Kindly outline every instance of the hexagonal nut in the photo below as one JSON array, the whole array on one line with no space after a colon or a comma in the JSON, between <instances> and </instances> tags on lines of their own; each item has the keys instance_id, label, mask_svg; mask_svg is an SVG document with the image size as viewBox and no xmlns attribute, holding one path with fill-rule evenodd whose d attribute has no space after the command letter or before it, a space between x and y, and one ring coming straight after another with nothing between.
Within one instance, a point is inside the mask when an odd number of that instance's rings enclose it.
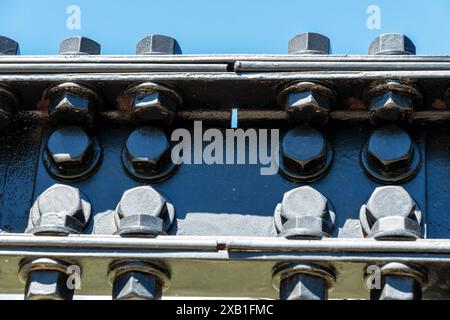
<instances>
[{"instance_id":1,"label":"hexagonal nut","mask_svg":"<svg viewBox=\"0 0 450 320\"><path fill-rule=\"evenodd\" d=\"M160 172L171 163L171 146L165 133L162 129L153 127L141 127L134 130L129 136L124 147L125 154L134 171L140 174L147 175L153 175Z\"/></svg>"},{"instance_id":2,"label":"hexagonal nut","mask_svg":"<svg viewBox=\"0 0 450 320\"><path fill-rule=\"evenodd\" d=\"M158 278L153 276L146 273L131 271L132 272L127 272L119 276L114 280L112 294L112 298L115 300L156 300L161 298L162 292L162 286L161 282Z\"/></svg>"},{"instance_id":3,"label":"hexagonal nut","mask_svg":"<svg viewBox=\"0 0 450 320\"><path fill-rule=\"evenodd\" d=\"M136 214L134 215L126 216L120 219L120 224L117 232L115 233L122 236L135 237L155 237L159 235L165 235L164 226L164 220L158 217L152 215L146 214Z\"/></svg>"},{"instance_id":4,"label":"hexagonal nut","mask_svg":"<svg viewBox=\"0 0 450 320\"><path fill-rule=\"evenodd\" d=\"M416 203L405 189L400 186L385 186L376 188L370 197L367 203L366 207L367 221L372 225L378 220L385 217L403 217L413 219L415 219L414 212L416 207Z\"/></svg>"},{"instance_id":5,"label":"hexagonal nut","mask_svg":"<svg viewBox=\"0 0 450 320\"><path fill-rule=\"evenodd\" d=\"M413 96L405 94L401 94L390 91L374 97L370 101L370 108L369 117L372 123L378 124L389 123L396 123L407 122L410 120L413 113Z\"/></svg>"},{"instance_id":6,"label":"hexagonal nut","mask_svg":"<svg viewBox=\"0 0 450 320\"><path fill-rule=\"evenodd\" d=\"M47 142L46 149L47 156L50 161L63 172L67 172L67 173L84 171L94 156L94 144L92 139L83 128L75 126L66 126L58 129L52 133Z\"/></svg>"},{"instance_id":7,"label":"hexagonal nut","mask_svg":"<svg viewBox=\"0 0 450 320\"><path fill-rule=\"evenodd\" d=\"M373 225L369 237L372 237L378 240L403 239L416 239L421 238L421 227L417 222L412 219L406 217L396 216L391 216L389 217L383 217L377 220Z\"/></svg>"},{"instance_id":8,"label":"hexagonal nut","mask_svg":"<svg viewBox=\"0 0 450 320\"><path fill-rule=\"evenodd\" d=\"M416 279L412 277L391 275L387 275L382 277L382 289L375 289L371 290L371 300L420 300L422 296L422 289L419 283Z\"/></svg>"},{"instance_id":9,"label":"hexagonal nut","mask_svg":"<svg viewBox=\"0 0 450 320\"><path fill-rule=\"evenodd\" d=\"M73 124L86 125L92 125L96 114L101 105L102 102L99 95L93 90L85 86L73 83L67 82L55 86L49 89L46 93L46 98L49 101L48 112L51 122L59 125L64 124L75 125Z\"/></svg>"},{"instance_id":10,"label":"hexagonal nut","mask_svg":"<svg viewBox=\"0 0 450 320\"><path fill-rule=\"evenodd\" d=\"M289 41L288 48L288 54L331 54L330 43L330 39L318 33L306 32L308 33L303 33L296 36Z\"/></svg>"},{"instance_id":11,"label":"hexagonal nut","mask_svg":"<svg viewBox=\"0 0 450 320\"><path fill-rule=\"evenodd\" d=\"M297 217L288 219L283 225L281 233L280 232L279 237L284 237L288 239L319 239L331 236L332 228L327 221L321 218L317 217L309 216L303 217Z\"/></svg>"},{"instance_id":12,"label":"hexagonal nut","mask_svg":"<svg viewBox=\"0 0 450 320\"><path fill-rule=\"evenodd\" d=\"M284 279L280 282L280 294L279 296L280 300L326 300L328 296L328 288L326 280L323 278L306 274L295 274L295 275L288 277Z\"/></svg>"},{"instance_id":13,"label":"hexagonal nut","mask_svg":"<svg viewBox=\"0 0 450 320\"><path fill-rule=\"evenodd\" d=\"M139 215L148 215L161 218L164 218L167 213L167 205L166 201L156 190L149 186L141 186L125 191L116 209L119 218L121 219L125 217Z\"/></svg>"},{"instance_id":14,"label":"hexagonal nut","mask_svg":"<svg viewBox=\"0 0 450 320\"><path fill-rule=\"evenodd\" d=\"M299 126L288 131L284 136L282 140L282 158L287 167L296 171L306 173L318 170L326 164L327 152L327 140L323 134L319 131L308 127Z\"/></svg>"},{"instance_id":15,"label":"hexagonal nut","mask_svg":"<svg viewBox=\"0 0 450 320\"><path fill-rule=\"evenodd\" d=\"M89 203L82 199L78 189L70 186L56 184L46 190L37 198L30 211L30 221L31 233L80 233L85 227L89 221L91 208Z\"/></svg>"},{"instance_id":16,"label":"hexagonal nut","mask_svg":"<svg viewBox=\"0 0 450 320\"><path fill-rule=\"evenodd\" d=\"M369 50L369 55L416 55L416 48L413 42L406 36L401 34L393 33L389 33L387 34L383 34L375 38L370 45Z\"/></svg>"},{"instance_id":17,"label":"hexagonal nut","mask_svg":"<svg viewBox=\"0 0 450 320\"><path fill-rule=\"evenodd\" d=\"M154 91L150 92L140 92L136 94L133 100L131 111L131 116L134 121L138 123L160 123L171 124L174 120L178 102L168 93L160 91Z\"/></svg>"},{"instance_id":18,"label":"hexagonal nut","mask_svg":"<svg viewBox=\"0 0 450 320\"><path fill-rule=\"evenodd\" d=\"M2 36L0 36L0 55L19 55L20 53L20 49L19 45L15 40Z\"/></svg>"},{"instance_id":19,"label":"hexagonal nut","mask_svg":"<svg viewBox=\"0 0 450 320\"><path fill-rule=\"evenodd\" d=\"M95 41L86 37L78 36L74 36L76 37L71 37L64 40L60 43L59 54L64 55L99 55L101 51L101 45Z\"/></svg>"},{"instance_id":20,"label":"hexagonal nut","mask_svg":"<svg viewBox=\"0 0 450 320\"><path fill-rule=\"evenodd\" d=\"M414 144L409 134L405 131L396 126L390 126L377 129L371 133L367 146L367 157L370 163L381 171L388 173L408 168L414 153Z\"/></svg>"},{"instance_id":21,"label":"hexagonal nut","mask_svg":"<svg viewBox=\"0 0 450 320\"><path fill-rule=\"evenodd\" d=\"M283 222L298 217L316 217L327 220L329 216L328 200L320 192L309 186L304 186L289 191L284 194L281 204L281 216Z\"/></svg>"},{"instance_id":22,"label":"hexagonal nut","mask_svg":"<svg viewBox=\"0 0 450 320\"><path fill-rule=\"evenodd\" d=\"M136 53L138 55L163 55L182 54L181 49L177 41L173 38L168 36L162 35L155 35L153 34L148 36L143 39L137 44Z\"/></svg>"},{"instance_id":23,"label":"hexagonal nut","mask_svg":"<svg viewBox=\"0 0 450 320\"><path fill-rule=\"evenodd\" d=\"M44 213L40 218L37 224L30 232L36 235L55 235L60 234L64 235L73 234L77 234L82 232L85 226L85 224L81 222L72 216L60 213Z\"/></svg>"},{"instance_id":24,"label":"hexagonal nut","mask_svg":"<svg viewBox=\"0 0 450 320\"><path fill-rule=\"evenodd\" d=\"M72 300L74 293L74 289L69 289L67 285L68 275L62 272L54 270L34 270L29 273L25 287L25 300Z\"/></svg>"},{"instance_id":25,"label":"hexagonal nut","mask_svg":"<svg viewBox=\"0 0 450 320\"><path fill-rule=\"evenodd\" d=\"M331 102L329 97L317 91L311 90L307 90L309 91L293 92L288 94L287 96L285 108L286 112L290 115L291 119L306 123L317 123L322 124L327 123L331 107Z\"/></svg>"}]
</instances>

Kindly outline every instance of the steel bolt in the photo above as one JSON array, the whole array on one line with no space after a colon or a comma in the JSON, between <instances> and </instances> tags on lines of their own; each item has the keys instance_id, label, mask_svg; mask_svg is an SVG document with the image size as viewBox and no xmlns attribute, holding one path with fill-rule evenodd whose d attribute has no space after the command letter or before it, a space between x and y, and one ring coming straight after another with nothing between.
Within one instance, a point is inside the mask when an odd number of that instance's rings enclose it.
<instances>
[{"instance_id":1,"label":"steel bolt","mask_svg":"<svg viewBox=\"0 0 450 320\"><path fill-rule=\"evenodd\" d=\"M369 139L367 149L367 156L371 164L378 168L383 172L392 172L408 168L414 153L413 141L408 133L396 126L387 126L373 131Z\"/></svg>"},{"instance_id":2,"label":"steel bolt","mask_svg":"<svg viewBox=\"0 0 450 320\"><path fill-rule=\"evenodd\" d=\"M157 278L145 273L137 272L129 272L117 277L114 281L112 294L113 300L156 300L161 298L162 292L162 288L161 281Z\"/></svg>"},{"instance_id":3,"label":"steel bolt","mask_svg":"<svg viewBox=\"0 0 450 320\"><path fill-rule=\"evenodd\" d=\"M177 41L173 38L168 36L162 35L149 35L143 39L137 44L136 53L138 55L165 55L182 54L181 49Z\"/></svg>"},{"instance_id":4,"label":"steel bolt","mask_svg":"<svg viewBox=\"0 0 450 320\"><path fill-rule=\"evenodd\" d=\"M86 37L78 36L74 36L76 37L71 37L64 40L60 43L60 47L59 52L62 55L99 55L101 50L101 45L95 41Z\"/></svg>"},{"instance_id":5,"label":"steel bolt","mask_svg":"<svg viewBox=\"0 0 450 320\"><path fill-rule=\"evenodd\" d=\"M163 289L167 288L170 275L167 268L162 264L143 261L118 261L111 264L108 276L113 287L112 294L112 298L115 300L155 300L161 298Z\"/></svg>"},{"instance_id":6,"label":"steel bolt","mask_svg":"<svg viewBox=\"0 0 450 320\"><path fill-rule=\"evenodd\" d=\"M289 191L284 194L281 204L277 208L281 217L282 229L280 235L290 239L315 239L330 236L334 225L334 212L330 211L328 199L319 192L311 187L307 186L303 186Z\"/></svg>"},{"instance_id":7,"label":"steel bolt","mask_svg":"<svg viewBox=\"0 0 450 320\"><path fill-rule=\"evenodd\" d=\"M146 176L150 177L155 176L167 169L172 163L171 158L171 146L165 133L162 129L154 127L139 127L130 134L125 144L124 151L127 162L131 167L126 166L132 175L141 176Z\"/></svg>"},{"instance_id":8,"label":"steel bolt","mask_svg":"<svg viewBox=\"0 0 450 320\"><path fill-rule=\"evenodd\" d=\"M416 268L402 263L392 262L384 265L380 267L381 275L381 288L374 288L370 290L370 296L371 300L420 300L422 297L422 287L426 280L423 271Z\"/></svg>"},{"instance_id":9,"label":"steel bolt","mask_svg":"<svg viewBox=\"0 0 450 320\"><path fill-rule=\"evenodd\" d=\"M60 184L56 184L46 190L38 197L30 211L31 219L30 233L49 235L47 234L55 235L75 233L81 233L86 226L90 217L90 204L81 198L80 191L76 188Z\"/></svg>"},{"instance_id":10,"label":"steel bolt","mask_svg":"<svg viewBox=\"0 0 450 320\"><path fill-rule=\"evenodd\" d=\"M379 239L402 239L417 238L421 237L421 231L420 224L421 216L414 201L405 189L400 186L386 186L376 188L369 199L366 205L361 208L361 221L369 236Z\"/></svg>"},{"instance_id":11,"label":"steel bolt","mask_svg":"<svg viewBox=\"0 0 450 320\"><path fill-rule=\"evenodd\" d=\"M156 91L152 91L148 92L139 92L134 96L131 112L131 116L134 121L138 123L160 123L169 124L173 122L178 103L171 95L166 92Z\"/></svg>"},{"instance_id":12,"label":"steel bolt","mask_svg":"<svg viewBox=\"0 0 450 320\"><path fill-rule=\"evenodd\" d=\"M166 234L166 230L170 227L170 216L173 212L173 208L156 190L149 186L142 186L125 191L116 209L116 224L118 228L117 234L129 236L146 236L154 237L158 235Z\"/></svg>"},{"instance_id":13,"label":"steel bolt","mask_svg":"<svg viewBox=\"0 0 450 320\"><path fill-rule=\"evenodd\" d=\"M280 300L326 300L328 297L328 291L335 281L334 269L327 265L320 265L309 263L287 263L276 266L273 273L274 285L279 291L279 296Z\"/></svg>"},{"instance_id":14,"label":"steel bolt","mask_svg":"<svg viewBox=\"0 0 450 320\"><path fill-rule=\"evenodd\" d=\"M414 43L406 36L401 34L393 33L383 34L374 39L369 48L369 55L416 55L416 49Z\"/></svg>"},{"instance_id":15,"label":"steel bolt","mask_svg":"<svg viewBox=\"0 0 450 320\"><path fill-rule=\"evenodd\" d=\"M330 43L330 39L318 33L306 32L308 33L303 33L296 36L289 41L288 48L288 54L331 54Z\"/></svg>"},{"instance_id":16,"label":"steel bolt","mask_svg":"<svg viewBox=\"0 0 450 320\"><path fill-rule=\"evenodd\" d=\"M320 131L306 126L300 126L292 129L283 136L281 145L282 161L282 165L287 167L285 168L294 174L306 177L310 176L315 178L317 174L326 169L329 164L329 148L327 139Z\"/></svg>"},{"instance_id":17,"label":"steel bolt","mask_svg":"<svg viewBox=\"0 0 450 320\"><path fill-rule=\"evenodd\" d=\"M20 51L19 44L15 41L9 38L2 36L0 36L0 55L19 55Z\"/></svg>"},{"instance_id":18,"label":"steel bolt","mask_svg":"<svg viewBox=\"0 0 450 320\"><path fill-rule=\"evenodd\" d=\"M408 122L413 112L413 107L414 103L413 96L406 94L399 93L391 91L386 92L374 97L371 99L369 108L370 110L369 116L371 121L376 124L406 122Z\"/></svg>"},{"instance_id":19,"label":"steel bolt","mask_svg":"<svg viewBox=\"0 0 450 320\"><path fill-rule=\"evenodd\" d=\"M73 284L69 281L68 267L74 265L65 261L54 259L44 258L34 259L35 260L26 259L21 262L19 273L20 280L25 283L25 300L72 300L73 298L75 286L73 288L68 284Z\"/></svg>"},{"instance_id":20,"label":"steel bolt","mask_svg":"<svg viewBox=\"0 0 450 320\"><path fill-rule=\"evenodd\" d=\"M46 94L46 97L49 101L48 113L51 121L58 124L92 125L96 114L101 105L101 98L91 88L75 83L68 82L66 83L59 84L49 89Z\"/></svg>"},{"instance_id":21,"label":"steel bolt","mask_svg":"<svg viewBox=\"0 0 450 320\"><path fill-rule=\"evenodd\" d=\"M281 92L279 96L279 103L285 110L288 114L291 120L302 123L324 125L328 120L330 111L335 100L335 92L322 84L310 82L301 82L290 85Z\"/></svg>"},{"instance_id":22,"label":"steel bolt","mask_svg":"<svg viewBox=\"0 0 450 320\"><path fill-rule=\"evenodd\" d=\"M63 178L77 178L88 175L96 166L99 161L100 153L98 142L89 135L83 128L75 126L62 127L54 131L50 136L47 142L46 149L46 164L51 173Z\"/></svg>"},{"instance_id":23,"label":"steel bolt","mask_svg":"<svg viewBox=\"0 0 450 320\"><path fill-rule=\"evenodd\" d=\"M5 128L11 124L14 114L16 114L19 108L20 103L19 100L19 96L17 92L10 87L5 85L1 85L0 88L0 129Z\"/></svg>"}]
</instances>

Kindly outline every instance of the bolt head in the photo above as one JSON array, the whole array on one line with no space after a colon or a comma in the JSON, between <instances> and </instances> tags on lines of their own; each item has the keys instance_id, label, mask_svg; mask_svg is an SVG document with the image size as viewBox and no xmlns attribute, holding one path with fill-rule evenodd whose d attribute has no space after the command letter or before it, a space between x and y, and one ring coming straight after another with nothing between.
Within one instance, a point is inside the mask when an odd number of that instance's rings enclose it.
<instances>
[{"instance_id":1,"label":"bolt head","mask_svg":"<svg viewBox=\"0 0 450 320\"><path fill-rule=\"evenodd\" d=\"M318 170L324 166L326 162L327 152L327 141L324 135L320 131L307 127L299 126L286 133L282 140L282 157L285 164L292 169L301 172L307 173L313 171Z\"/></svg>"},{"instance_id":2,"label":"bolt head","mask_svg":"<svg viewBox=\"0 0 450 320\"><path fill-rule=\"evenodd\" d=\"M316 123L325 123L328 119L328 115L330 111L331 105L330 98L316 91L303 91L301 92L295 92L289 93L286 102L285 108L291 118L302 122L309 123L313 122Z\"/></svg>"},{"instance_id":3,"label":"bolt head","mask_svg":"<svg viewBox=\"0 0 450 320\"><path fill-rule=\"evenodd\" d=\"M59 271L49 270L36 270L29 273L25 288L25 300L72 300L74 291L73 289L69 289L67 285L68 275Z\"/></svg>"},{"instance_id":4,"label":"bolt head","mask_svg":"<svg viewBox=\"0 0 450 320\"><path fill-rule=\"evenodd\" d=\"M15 41L9 38L2 36L0 36L0 55L19 55L20 51L19 44Z\"/></svg>"},{"instance_id":5,"label":"bolt head","mask_svg":"<svg viewBox=\"0 0 450 320\"><path fill-rule=\"evenodd\" d=\"M409 119L413 111L413 100L412 96L408 95L391 92L388 92L381 95L375 97L371 99L370 106L370 118L373 122L378 123L392 123L403 122Z\"/></svg>"},{"instance_id":6,"label":"bolt head","mask_svg":"<svg viewBox=\"0 0 450 320\"><path fill-rule=\"evenodd\" d=\"M284 279L280 283L280 300L326 300L328 295L328 288L325 279L318 277L305 274L297 274Z\"/></svg>"},{"instance_id":7,"label":"bolt head","mask_svg":"<svg viewBox=\"0 0 450 320\"><path fill-rule=\"evenodd\" d=\"M370 235L374 238L379 240L400 239L416 239L421 237L421 228L419 223L411 218L399 216L392 216L388 217L384 217L377 219L371 228Z\"/></svg>"},{"instance_id":8,"label":"bolt head","mask_svg":"<svg viewBox=\"0 0 450 320\"><path fill-rule=\"evenodd\" d=\"M388 126L375 130L370 136L367 147L367 154L369 161L383 172L392 172L407 168L413 156L414 148L413 142L409 134L405 131L396 126Z\"/></svg>"},{"instance_id":9,"label":"bolt head","mask_svg":"<svg viewBox=\"0 0 450 320\"><path fill-rule=\"evenodd\" d=\"M53 163L56 166L63 172L68 172L83 171L90 160L92 159L94 150L93 142L91 138L83 128L74 126L69 126L60 128L53 132L49 138L47 143L46 150L48 157Z\"/></svg>"},{"instance_id":10,"label":"bolt head","mask_svg":"<svg viewBox=\"0 0 450 320\"><path fill-rule=\"evenodd\" d=\"M74 36L76 37L71 37L66 39L61 42L59 52L62 55L99 55L101 50L101 45L95 41L86 37L78 36Z\"/></svg>"},{"instance_id":11,"label":"bolt head","mask_svg":"<svg viewBox=\"0 0 450 320\"><path fill-rule=\"evenodd\" d=\"M92 124L97 107L97 103L89 97L76 94L69 92L63 92L49 97L50 103L48 110L49 116L52 121L59 124L63 124L67 123L74 124Z\"/></svg>"},{"instance_id":12,"label":"bolt head","mask_svg":"<svg viewBox=\"0 0 450 320\"><path fill-rule=\"evenodd\" d=\"M401 34L393 33L389 33L387 34L383 34L375 38L370 45L369 50L369 55L416 55L416 48L413 42L406 36Z\"/></svg>"},{"instance_id":13,"label":"bolt head","mask_svg":"<svg viewBox=\"0 0 450 320\"><path fill-rule=\"evenodd\" d=\"M157 217L161 217L165 214L167 210L166 201L156 190L149 186L143 186L131 189L125 191L122 197L117 208L117 212L120 218L138 215L149 215Z\"/></svg>"},{"instance_id":14,"label":"bolt head","mask_svg":"<svg viewBox=\"0 0 450 320\"><path fill-rule=\"evenodd\" d=\"M164 131L161 129L153 127L142 127L133 131L128 138L125 144L125 149L126 155L134 170L139 173L149 175L156 174L164 169L171 162L171 146Z\"/></svg>"},{"instance_id":15,"label":"bolt head","mask_svg":"<svg viewBox=\"0 0 450 320\"><path fill-rule=\"evenodd\" d=\"M143 39L137 44L136 53L138 55L165 55L182 54L181 49L177 41L173 38L168 36L162 35L152 35L154 34L148 36Z\"/></svg>"},{"instance_id":16,"label":"bolt head","mask_svg":"<svg viewBox=\"0 0 450 320\"><path fill-rule=\"evenodd\" d=\"M155 300L160 298L162 294L162 285L160 280L153 276L145 273L131 271L126 273L119 276L114 280L112 296L114 300Z\"/></svg>"},{"instance_id":17,"label":"bolt head","mask_svg":"<svg viewBox=\"0 0 450 320\"><path fill-rule=\"evenodd\" d=\"M420 300L422 295L422 290L419 283L412 277L404 276L387 275L382 277L382 288L377 290L378 289L371 289L371 300Z\"/></svg>"},{"instance_id":18,"label":"bolt head","mask_svg":"<svg viewBox=\"0 0 450 320\"><path fill-rule=\"evenodd\" d=\"M85 217L83 213L82 201L80 193L78 189L70 186L59 184L55 184L43 192L36 200L37 206L40 216L48 214L53 214L69 216L76 218L79 222L85 223Z\"/></svg>"},{"instance_id":19,"label":"bolt head","mask_svg":"<svg viewBox=\"0 0 450 320\"><path fill-rule=\"evenodd\" d=\"M154 91L152 92L142 92L135 95L133 102L131 112L132 117L136 122L143 123L159 123L162 121L168 124L172 123L174 119L177 106L177 102L172 97L166 93Z\"/></svg>"},{"instance_id":20,"label":"bolt head","mask_svg":"<svg viewBox=\"0 0 450 320\"><path fill-rule=\"evenodd\" d=\"M318 33L306 32L308 33L303 33L296 36L289 41L288 48L288 54L331 54L330 43L330 39Z\"/></svg>"},{"instance_id":21,"label":"bolt head","mask_svg":"<svg viewBox=\"0 0 450 320\"><path fill-rule=\"evenodd\" d=\"M375 189L368 201L366 207L369 222L374 222L379 219L385 217L399 216L400 217L408 217L412 218L414 216L414 212L416 205L414 201L407 191L402 186L383 186Z\"/></svg>"},{"instance_id":22,"label":"bolt head","mask_svg":"<svg viewBox=\"0 0 450 320\"><path fill-rule=\"evenodd\" d=\"M309 186L304 186L289 191L284 194L281 204L281 216L284 221L298 217L304 217L308 216L322 218L327 218L328 214L328 200L320 192Z\"/></svg>"}]
</instances>

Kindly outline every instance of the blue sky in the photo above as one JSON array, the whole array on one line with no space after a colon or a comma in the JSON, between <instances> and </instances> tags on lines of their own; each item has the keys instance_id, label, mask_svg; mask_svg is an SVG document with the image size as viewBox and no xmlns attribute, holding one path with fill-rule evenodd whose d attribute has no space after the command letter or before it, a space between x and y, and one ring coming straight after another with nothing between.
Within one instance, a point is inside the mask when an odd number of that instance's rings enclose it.
<instances>
[{"instance_id":1,"label":"blue sky","mask_svg":"<svg viewBox=\"0 0 450 320\"><path fill-rule=\"evenodd\" d=\"M116 0L112 1L94 0L0 0L0 34L10 37L20 42L22 54L57 54L59 43L63 38L74 35L84 35L102 43L102 54L133 54L137 42L147 34L154 33L170 35L178 39L184 54L221 53L287 53L287 41L296 34L307 31L320 32L331 39L333 53L344 54L365 54L372 39L380 33L398 32L407 34L416 44L418 54L450 55L450 0L419 1L415 0L344 0L340 1L310 0L305 1L295 0L248 0L193 0L185 1L163 0ZM66 25L69 15L66 11L69 5L78 5L81 11L81 30L69 30ZM369 29L365 24L370 15L366 13L369 4L379 6L381 14L381 29Z\"/></svg>"}]
</instances>

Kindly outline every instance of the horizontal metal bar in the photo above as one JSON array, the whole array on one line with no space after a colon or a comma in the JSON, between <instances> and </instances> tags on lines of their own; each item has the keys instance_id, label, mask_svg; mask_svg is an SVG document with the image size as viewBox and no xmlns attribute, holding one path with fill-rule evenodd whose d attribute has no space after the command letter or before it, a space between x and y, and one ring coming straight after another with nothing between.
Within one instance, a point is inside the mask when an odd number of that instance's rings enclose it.
<instances>
[{"instance_id":1,"label":"horizontal metal bar","mask_svg":"<svg viewBox=\"0 0 450 320\"><path fill-rule=\"evenodd\" d=\"M378 241L371 239L348 239L344 238L336 239L308 240L287 240L283 238L235 237L207 237L185 236L163 236L152 239L146 238L124 238L117 236L92 236L88 235L61 237L41 236L18 234L1 234L0 239L0 254L5 254L9 252L13 252L18 248L31 248L35 251L53 249L62 249L67 252L76 252L80 249L87 250L96 250L100 249L104 252L110 251L117 252L123 250L135 250L139 251L146 250L219 251L284 252L333 253L362 253L367 254L371 253L432 254L450 254L450 239L424 239L413 241Z\"/></svg>"},{"instance_id":2,"label":"horizontal metal bar","mask_svg":"<svg viewBox=\"0 0 450 320\"><path fill-rule=\"evenodd\" d=\"M61 55L47 55L5 56L0 56L0 63L228 63L233 63L237 61L297 61L301 62L310 61L347 62L353 61L358 62L368 62L372 61L377 62L383 61L390 62L450 62L450 56L442 56L386 55L376 55L372 56L368 55L298 55L276 54L202 54L198 55L96 55L83 55L79 56Z\"/></svg>"},{"instance_id":3,"label":"horizontal metal bar","mask_svg":"<svg viewBox=\"0 0 450 320\"><path fill-rule=\"evenodd\" d=\"M234 72L288 72L311 71L394 71L429 70L450 70L450 63L446 62L390 62L386 61L376 62L327 62L323 61L317 62L272 62L250 61L237 61L234 66Z\"/></svg>"},{"instance_id":4,"label":"horizontal metal bar","mask_svg":"<svg viewBox=\"0 0 450 320\"><path fill-rule=\"evenodd\" d=\"M228 68L228 64L177 64L147 63L134 64L104 63L100 64L94 63L62 63L58 64L54 63L50 64L46 63L18 64L0 64L0 73L74 73L84 73L88 72L95 73L132 72L227 72Z\"/></svg>"},{"instance_id":5,"label":"horizontal metal bar","mask_svg":"<svg viewBox=\"0 0 450 320\"><path fill-rule=\"evenodd\" d=\"M145 81L283 81L306 80L370 80L391 78L394 79L408 79L412 80L427 79L446 79L450 80L450 70L429 70L425 71L422 70L418 71L367 71L327 72L323 71L311 72L291 72L243 73L237 74L229 72L216 72L212 73L202 72L152 73L71 73L49 74L44 73L40 74L0 74L0 81L5 82L43 82L66 81L89 81L116 82Z\"/></svg>"}]
</instances>

